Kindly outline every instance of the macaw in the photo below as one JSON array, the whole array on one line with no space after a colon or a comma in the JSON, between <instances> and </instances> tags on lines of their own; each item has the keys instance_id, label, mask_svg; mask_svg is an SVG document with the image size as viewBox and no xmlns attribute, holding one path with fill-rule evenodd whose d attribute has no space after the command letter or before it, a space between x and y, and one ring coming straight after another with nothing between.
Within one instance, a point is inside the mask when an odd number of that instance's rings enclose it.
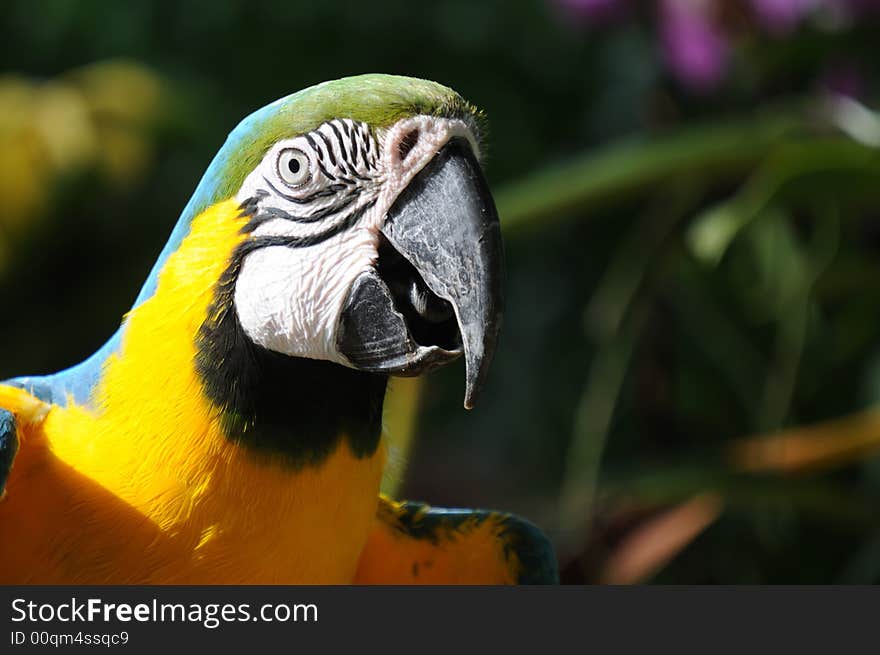
<instances>
[{"instance_id":1,"label":"macaw","mask_svg":"<svg viewBox=\"0 0 880 655\"><path fill-rule=\"evenodd\" d=\"M552 546L534 525L512 515L488 511L448 510L387 498L378 491L384 464L382 405L389 376L417 376L464 356L466 408L472 407L485 380L500 329L502 305L502 247L497 213L479 164L481 113L450 89L428 80L373 74L326 82L282 98L244 119L230 135L200 181L133 306L112 338L84 362L53 375L14 378L0 387L0 583L149 584L551 583L557 576Z\"/></svg>"}]
</instances>

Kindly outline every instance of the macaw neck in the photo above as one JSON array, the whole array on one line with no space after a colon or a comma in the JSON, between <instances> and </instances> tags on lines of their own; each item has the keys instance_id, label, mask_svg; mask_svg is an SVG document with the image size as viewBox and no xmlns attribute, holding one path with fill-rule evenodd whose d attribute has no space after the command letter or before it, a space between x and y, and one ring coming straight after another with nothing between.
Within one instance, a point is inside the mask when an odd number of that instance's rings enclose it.
<instances>
[{"instance_id":1,"label":"macaw neck","mask_svg":"<svg viewBox=\"0 0 880 655\"><path fill-rule=\"evenodd\" d=\"M205 564L235 571L241 580L269 580L265 562L286 562L289 567L270 580L303 580L339 563L323 561L339 554L325 546L343 534L345 569L338 580L350 579L373 518L385 458L379 440L381 407L386 380L328 363L290 358L247 346L218 287L243 239L239 206L231 201L215 205L198 216L180 247L170 255L159 276L156 291L127 315L118 348L106 358L91 404L55 405L42 426L51 454L126 503L161 529L163 535ZM303 529L316 537L303 545ZM291 559L291 551L304 556ZM202 580L191 576L180 581Z\"/></svg>"},{"instance_id":2,"label":"macaw neck","mask_svg":"<svg viewBox=\"0 0 880 655\"><path fill-rule=\"evenodd\" d=\"M170 255L158 277L156 291L128 314L118 354L110 355L95 399L98 412L164 413L176 417L196 416L217 426L227 441L297 468L320 463L345 440L356 458L370 456L377 450L381 427L381 413L387 378L350 369L331 362L296 358L269 351L253 343L240 326L232 300L246 236L240 230L249 218L233 200L214 205L193 220L190 231L176 251ZM195 434L178 433L181 443L202 438L197 422Z\"/></svg>"}]
</instances>

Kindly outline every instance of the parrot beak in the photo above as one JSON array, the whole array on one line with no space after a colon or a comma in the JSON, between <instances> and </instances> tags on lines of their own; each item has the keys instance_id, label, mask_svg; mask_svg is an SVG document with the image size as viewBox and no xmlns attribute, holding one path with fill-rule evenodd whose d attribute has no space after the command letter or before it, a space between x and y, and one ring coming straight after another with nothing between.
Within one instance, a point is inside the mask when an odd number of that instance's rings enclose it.
<instances>
[{"instance_id":1,"label":"parrot beak","mask_svg":"<svg viewBox=\"0 0 880 655\"><path fill-rule=\"evenodd\" d=\"M416 175L389 210L381 233L378 266L360 275L353 284L340 319L337 342L340 351L357 369L403 376L415 376L442 365L464 354L466 367L465 408L472 408L488 373L501 325L502 305L503 252L497 212L482 171L467 141L454 138Z\"/></svg>"}]
</instances>

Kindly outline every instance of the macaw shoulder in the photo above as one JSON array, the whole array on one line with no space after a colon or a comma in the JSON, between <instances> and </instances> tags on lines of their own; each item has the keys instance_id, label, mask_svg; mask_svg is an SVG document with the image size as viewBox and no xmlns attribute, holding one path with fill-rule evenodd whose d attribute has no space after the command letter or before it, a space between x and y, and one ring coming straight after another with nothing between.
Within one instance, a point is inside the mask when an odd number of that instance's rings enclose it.
<instances>
[{"instance_id":1,"label":"macaw shoulder","mask_svg":"<svg viewBox=\"0 0 880 655\"><path fill-rule=\"evenodd\" d=\"M159 375L155 362L159 354L168 365L187 366L194 356L191 333L176 337L171 322L183 316L196 326L203 319L228 254L245 237L239 233L246 220L235 200L226 200L210 206L193 219L186 236L175 251L163 261L157 272L165 292L152 295L130 312L120 330L99 353L99 358L49 376L20 377L0 383L0 410L5 410L6 456L11 461L12 443L40 437L61 456L82 457L81 447L84 439L94 437L95 418L106 415L106 403L111 397L114 404L143 404L143 398L153 395L161 408L164 378L155 380L148 373ZM149 413L159 423L171 421L161 410ZM153 388L149 391L141 387L150 383Z\"/></svg>"},{"instance_id":2,"label":"macaw shoulder","mask_svg":"<svg viewBox=\"0 0 880 655\"><path fill-rule=\"evenodd\" d=\"M0 387L0 499L5 495L7 481L21 445L24 430L31 431L41 425L52 405L16 383L2 383Z\"/></svg>"},{"instance_id":3,"label":"macaw shoulder","mask_svg":"<svg viewBox=\"0 0 880 655\"><path fill-rule=\"evenodd\" d=\"M538 528L526 520L510 514L481 510L435 508L422 503L393 501L380 496L376 523L362 555L355 582L365 584L552 584L558 582L556 558L550 541Z\"/></svg>"},{"instance_id":4,"label":"macaw shoulder","mask_svg":"<svg viewBox=\"0 0 880 655\"><path fill-rule=\"evenodd\" d=\"M36 382L30 385L23 381L8 381L0 384L0 407L15 417L17 422L29 425L42 423L52 405L52 391L49 386Z\"/></svg>"}]
</instances>

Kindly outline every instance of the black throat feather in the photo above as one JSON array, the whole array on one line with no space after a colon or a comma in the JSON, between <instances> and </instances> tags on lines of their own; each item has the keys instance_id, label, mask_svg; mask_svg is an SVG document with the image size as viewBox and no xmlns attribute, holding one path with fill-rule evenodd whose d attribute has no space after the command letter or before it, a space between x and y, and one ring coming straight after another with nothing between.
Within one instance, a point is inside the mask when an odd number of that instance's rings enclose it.
<instances>
[{"instance_id":1,"label":"black throat feather","mask_svg":"<svg viewBox=\"0 0 880 655\"><path fill-rule=\"evenodd\" d=\"M283 244L251 238L241 243L235 250L215 289L215 296L196 338L196 370L206 395L220 411L221 426L228 438L241 445L268 455L280 456L294 468L319 465L345 440L355 456L361 458L371 456L378 447L381 429L382 408L388 376L361 372L332 362L287 356L267 349L253 342L240 324L234 304L234 289L244 258L256 248ZM256 202L242 204L243 214L255 218Z\"/></svg>"}]
</instances>

